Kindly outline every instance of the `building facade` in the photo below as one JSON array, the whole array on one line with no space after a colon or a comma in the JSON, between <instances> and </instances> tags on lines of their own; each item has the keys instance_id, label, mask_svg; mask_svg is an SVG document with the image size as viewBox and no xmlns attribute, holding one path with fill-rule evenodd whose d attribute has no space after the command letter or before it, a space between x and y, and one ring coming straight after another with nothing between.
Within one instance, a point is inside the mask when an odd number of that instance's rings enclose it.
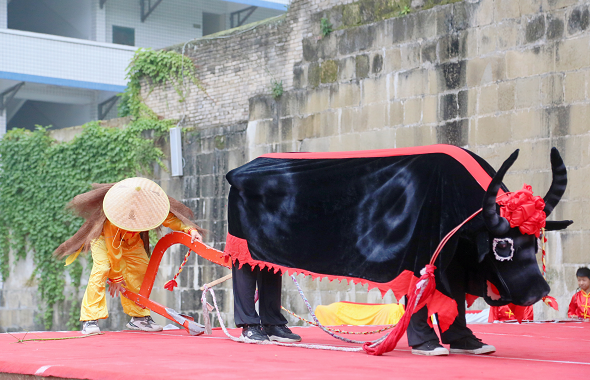
<instances>
[{"instance_id":1,"label":"building facade","mask_svg":"<svg viewBox=\"0 0 590 380\"><path fill-rule=\"evenodd\" d=\"M0 135L13 128L34 128L36 124L58 128L80 125L92 120L110 119L117 116L117 97L126 87L125 70L137 47L158 49L248 23L279 15L286 10L286 0L241 0L234 2L215 0L31 0L0 0L0 131Z\"/></svg>"}]
</instances>

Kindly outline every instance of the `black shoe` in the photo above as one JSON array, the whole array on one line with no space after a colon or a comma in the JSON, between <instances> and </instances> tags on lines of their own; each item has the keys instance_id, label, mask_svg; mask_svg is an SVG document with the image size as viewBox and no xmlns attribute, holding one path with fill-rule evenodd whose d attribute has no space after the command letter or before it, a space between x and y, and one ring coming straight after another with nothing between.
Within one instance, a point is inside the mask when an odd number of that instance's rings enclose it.
<instances>
[{"instance_id":1,"label":"black shoe","mask_svg":"<svg viewBox=\"0 0 590 380\"><path fill-rule=\"evenodd\" d=\"M295 334L285 325L264 325L264 331L268 336L271 341L274 341L286 343L293 342L297 342L301 341L301 337L299 335Z\"/></svg>"},{"instance_id":2,"label":"black shoe","mask_svg":"<svg viewBox=\"0 0 590 380\"><path fill-rule=\"evenodd\" d=\"M242 329L242 333L239 338L240 341L247 343L256 343L269 340L269 338L262 329L261 325L245 325Z\"/></svg>"},{"instance_id":3,"label":"black shoe","mask_svg":"<svg viewBox=\"0 0 590 380\"><path fill-rule=\"evenodd\" d=\"M444 356L449 355L449 351L445 348L436 340L432 340L427 342L426 342L416 346L412 346L412 354L430 356Z\"/></svg>"},{"instance_id":4,"label":"black shoe","mask_svg":"<svg viewBox=\"0 0 590 380\"><path fill-rule=\"evenodd\" d=\"M479 339L474 336L468 336L455 341L450 344L450 353L463 353L479 355L484 354L488 354L492 353L496 351L495 347L484 343Z\"/></svg>"}]
</instances>

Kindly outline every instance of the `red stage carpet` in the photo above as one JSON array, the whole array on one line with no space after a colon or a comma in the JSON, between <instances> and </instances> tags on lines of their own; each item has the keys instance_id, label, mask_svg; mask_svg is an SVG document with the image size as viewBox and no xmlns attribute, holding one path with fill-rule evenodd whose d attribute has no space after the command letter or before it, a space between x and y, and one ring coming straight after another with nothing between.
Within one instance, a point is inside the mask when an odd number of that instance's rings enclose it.
<instances>
[{"instance_id":1,"label":"red stage carpet","mask_svg":"<svg viewBox=\"0 0 590 380\"><path fill-rule=\"evenodd\" d=\"M404 336L396 350L381 357L370 356L364 353L339 352L285 347L253 345L232 342L219 330L215 330L213 336L191 337L183 330L148 333L126 331L108 332L103 335L79 339L17 343L15 338L8 334L0 334L0 378L6 378L6 373L89 379L274 379L459 379L561 379L585 377L590 370L590 323L563 323L493 324L470 326L484 342L496 346L497 352L488 356L452 355L445 357L425 357L411 354ZM317 328L294 328L295 332L303 336L304 342L344 346L350 346L329 336ZM77 332L44 332L40 333L28 333L25 339L79 336ZM367 336L356 335L354 339L364 340ZM23 340L24 333L12 334ZM234 329L230 332L237 337L239 330Z\"/></svg>"}]
</instances>

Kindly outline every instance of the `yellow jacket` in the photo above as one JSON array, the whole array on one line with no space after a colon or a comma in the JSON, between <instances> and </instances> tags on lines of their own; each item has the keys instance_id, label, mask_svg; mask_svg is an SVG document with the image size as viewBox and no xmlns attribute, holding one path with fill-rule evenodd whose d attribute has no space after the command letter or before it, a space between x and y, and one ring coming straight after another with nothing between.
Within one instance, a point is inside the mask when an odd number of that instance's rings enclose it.
<instances>
[{"instance_id":1,"label":"yellow jacket","mask_svg":"<svg viewBox=\"0 0 590 380\"><path fill-rule=\"evenodd\" d=\"M113 282L119 282L123 281L121 265L121 260L126 251L132 251L143 248L144 244L139 232L132 232L121 229L113 224L107 219L104 225L102 235L105 239L108 252L107 252L111 267L109 278ZM169 213L162 225L176 231L180 231L189 233L192 228L186 225L172 213Z\"/></svg>"}]
</instances>

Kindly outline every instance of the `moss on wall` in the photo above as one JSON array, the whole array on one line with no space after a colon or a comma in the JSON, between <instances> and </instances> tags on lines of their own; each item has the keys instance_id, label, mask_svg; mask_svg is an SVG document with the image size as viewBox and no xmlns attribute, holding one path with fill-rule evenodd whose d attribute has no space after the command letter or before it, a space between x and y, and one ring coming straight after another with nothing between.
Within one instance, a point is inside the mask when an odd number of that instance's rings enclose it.
<instances>
[{"instance_id":1,"label":"moss on wall","mask_svg":"<svg viewBox=\"0 0 590 380\"><path fill-rule=\"evenodd\" d=\"M410 9L411 4L411 0L360 0L360 1L349 4L334 7L330 13L329 17L336 20L341 19L342 21L337 29L342 29L357 26L382 20L393 17L401 16L405 13L404 10Z\"/></svg>"},{"instance_id":2,"label":"moss on wall","mask_svg":"<svg viewBox=\"0 0 590 380\"><path fill-rule=\"evenodd\" d=\"M423 6L415 8L411 7L411 0L361 0L348 4L336 6L324 13L322 17L326 17L334 26L334 30L346 29L395 17L399 17L415 11L429 9L439 5L446 5L462 1L464 0L426 0Z\"/></svg>"},{"instance_id":3,"label":"moss on wall","mask_svg":"<svg viewBox=\"0 0 590 380\"><path fill-rule=\"evenodd\" d=\"M308 84L313 88L317 87L319 85L321 76L321 69L318 63L313 63L309 65L308 78Z\"/></svg>"},{"instance_id":4,"label":"moss on wall","mask_svg":"<svg viewBox=\"0 0 590 380\"><path fill-rule=\"evenodd\" d=\"M337 78L338 70L338 66L335 60L327 60L322 63L321 68L321 82L324 83L331 83L336 82Z\"/></svg>"},{"instance_id":5,"label":"moss on wall","mask_svg":"<svg viewBox=\"0 0 590 380\"><path fill-rule=\"evenodd\" d=\"M441 5L446 5L462 1L464 0L427 0L422 8L423 10L430 9L436 6Z\"/></svg>"}]
</instances>

